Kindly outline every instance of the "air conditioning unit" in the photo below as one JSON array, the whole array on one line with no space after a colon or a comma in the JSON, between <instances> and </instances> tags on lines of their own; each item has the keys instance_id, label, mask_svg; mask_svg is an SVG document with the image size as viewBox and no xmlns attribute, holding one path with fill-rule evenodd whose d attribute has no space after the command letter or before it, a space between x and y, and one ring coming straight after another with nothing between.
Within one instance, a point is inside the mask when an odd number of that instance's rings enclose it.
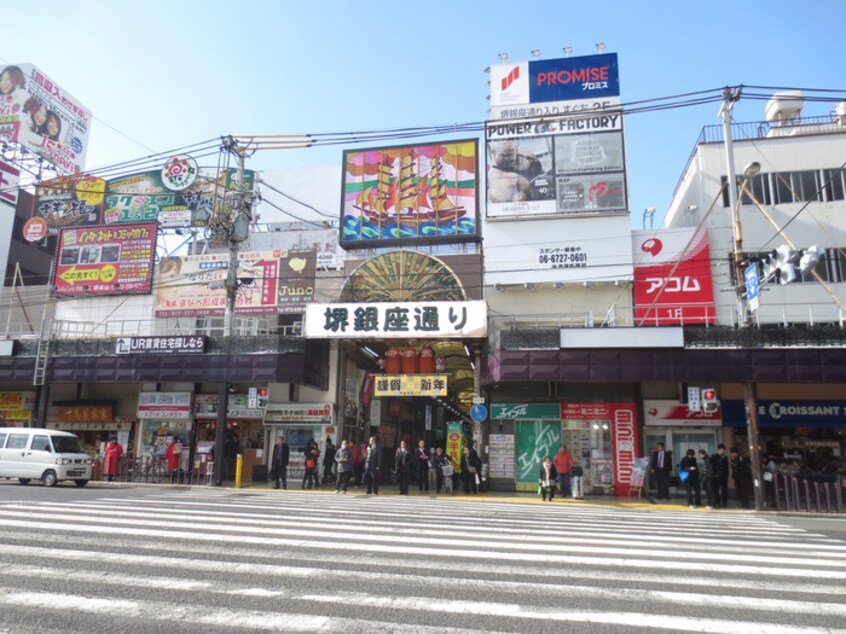
<instances>
[{"instance_id":1,"label":"air conditioning unit","mask_svg":"<svg viewBox=\"0 0 846 634\"><path fill-rule=\"evenodd\" d=\"M834 122L839 125L846 127L846 101L840 101L835 107L833 114L834 118Z\"/></svg>"}]
</instances>

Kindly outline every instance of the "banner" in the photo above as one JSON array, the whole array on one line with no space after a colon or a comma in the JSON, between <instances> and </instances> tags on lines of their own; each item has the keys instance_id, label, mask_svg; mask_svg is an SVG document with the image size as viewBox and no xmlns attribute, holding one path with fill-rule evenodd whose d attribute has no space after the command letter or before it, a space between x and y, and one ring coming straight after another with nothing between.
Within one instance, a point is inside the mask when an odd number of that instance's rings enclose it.
<instances>
[{"instance_id":1,"label":"banner","mask_svg":"<svg viewBox=\"0 0 846 634\"><path fill-rule=\"evenodd\" d=\"M445 452L454 462L456 472L460 472L460 468L463 451L463 439L464 423L459 421L447 421L445 430L446 436L446 443Z\"/></svg>"},{"instance_id":2,"label":"banner","mask_svg":"<svg viewBox=\"0 0 846 634\"><path fill-rule=\"evenodd\" d=\"M447 396L447 375L433 375L413 374L411 375L375 375L373 395L377 397L392 396Z\"/></svg>"},{"instance_id":3,"label":"banner","mask_svg":"<svg viewBox=\"0 0 846 634\"><path fill-rule=\"evenodd\" d=\"M41 218L47 223L48 233L55 234L65 228L96 226L102 224L102 214L106 181L92 176L67 176L38 183L35 188L35 198L33 210L33 218Z\"/></svg>"},{"instance_id":4,"label":"banner","mask_svg":"<svg viewBox=\"0 0 846 634\"><path fill-rule=\"evenodd\" d=\"M636 265L634 271L634 288L635 322L637 326L654 326L716 323L714 296L708 235L706 231L696 233L694 229L656 231L632 231L633 250L636 256Z\"/></svg>"},{"instance_id":5,"label":"banner","mask_svg":"<svg viewBox=\"0 0 846 634\"><path fill-rule=\"evenodd\" d=\"M56 294L70 296L135 294L150 293L152 286L152 269L156 245L157 229L155 224L111 226L61 230L52 283Z\"/></svg>"},{"instance_id":6,"label":"banner","mask_svg":"<svg viewBox=\"0 0 846 634\"><path fill-rule=\"evenodd\" d=\"M479 239L478 210L478 164L476 139L437 144L381 148L344 152L344 169L340 243L343 248L373 248L408 242L429 243L434 242Z\"/></svg>"},{"instance_id":7,"label":"banner","mask_svg":"<svg viewBox=\"0 0 846 634\"><path fill-rule=\"evenodd\" d=\"M487 304L483 301L457 301L453 302L416 302L313 304L306 307L304 329L306 338L385 338L390 339L416 337L437 338L485 337L487 333Z\"/></svg>"},{"instance_id":8,"label":"banner","mask_svg":"<svg viewBox=\"0 0 846 634\"><path fill-rule=\"evenodd\" d=\"M137 413L138 419L152 419L189 420L191 415L191 392L140 392Z\"/></svg>"},{"instance_id":9,"label":"banner","mask_svg":"<svg viewBox=\"0 0 846 634\"><path fill-rule=\"evenodd\" d=\"M8 143L19 143L37 155L52 163L59 173L71 174L83 171L92 117L91 113L62 88L30 63L4 66L0 72L0 141Z\"/></svg>"},{"instance_id":10,"label":"banner","mask_svg":"<svg viewBox=\"0 0 846 634\"><path fill-rule=\"evenodd\" d=\"M315 252L308 250L280 250L239 253L237 276L238 282L235 312L241 315L253 315L301 312L314 298L315 270ZM228 252L194 256L170 256L159 261L155 316L159 318L221 316L225 314L226 298L225 283L229 261Z\"/></svg>"}]
</instances>

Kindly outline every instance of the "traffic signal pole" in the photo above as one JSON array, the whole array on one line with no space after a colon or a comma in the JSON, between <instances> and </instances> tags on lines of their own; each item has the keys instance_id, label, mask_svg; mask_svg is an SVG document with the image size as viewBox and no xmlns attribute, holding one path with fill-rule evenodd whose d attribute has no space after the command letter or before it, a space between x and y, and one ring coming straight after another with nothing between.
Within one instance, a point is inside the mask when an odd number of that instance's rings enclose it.
<instances>
[{"instance_id":1,"label":"traffic signal pole","mask_svg":"<svg viewBox=\"0 0 846 634\"><path fill-rule=\"evenodd\" d=\"M731 125L731 113L733 104L740 99L741 88L732 89L727 87L724 91L723 102L720 112L723 121L724 141L726 158L728 191L732 220L733 240L732 249L735 272L735 286L737 298L738 320L738 328L748 327L747 310L744 293L743 274L742 236L740 210ZM753 481L754 503L756 512L763 510L764 502L761 467L757 409L757 385L751 381L743 381L744 404L749 450ZM749 176L745 175L741 189L745 188Z\"/></svg>"}]
</instances>

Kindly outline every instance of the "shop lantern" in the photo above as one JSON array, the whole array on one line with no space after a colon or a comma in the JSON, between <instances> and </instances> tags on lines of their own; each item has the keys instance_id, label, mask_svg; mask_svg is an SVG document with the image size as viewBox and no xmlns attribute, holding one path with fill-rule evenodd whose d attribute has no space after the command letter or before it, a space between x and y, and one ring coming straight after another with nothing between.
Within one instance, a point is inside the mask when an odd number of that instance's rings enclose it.
<instances>
[{"instance_id":1,"label":"shop lantern","mask_svg":"<svg viewBox=\"0 0 846 634\"><path fill-rule=\"evenodd\" d=\"M419 372L423 374L434 374L436 370L435 354L431 347L426 346L421 349L419 357Z\"/></svg>"},{"instance_id":2,"label":"shop lantern","mask_svg":"<svg viewBox=\"0 0 846 634\"><path fill-rule=\"evenodd\" d=\"M416 348L408 347L402 350L401 355L401 366L403 374L414 374L418 373L418 358Z\"/></svg>"},{"instance_id":3,"label":"shop lantern","mask_svg":"<svg viewBox=\"0 0 846 634\"><path fill-rule=\"evenodd\" d=\"M400 352L398 348L388 348L386 352L385 365L385 372L388 374L400 374L402 371L402 362L400 356Z\"/></svg>"}]
</instances>

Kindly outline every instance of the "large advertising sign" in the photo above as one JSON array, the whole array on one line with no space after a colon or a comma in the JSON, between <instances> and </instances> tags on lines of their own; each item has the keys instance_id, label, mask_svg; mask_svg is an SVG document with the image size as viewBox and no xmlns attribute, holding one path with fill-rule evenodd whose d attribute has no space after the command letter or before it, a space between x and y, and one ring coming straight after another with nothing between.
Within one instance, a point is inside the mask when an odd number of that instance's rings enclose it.
<instances>
[{"instance_id":1,"label":"large advertising sign","mask_svg":"<svg viewBox=\"0 0 846 634\"><path fill-rule=\"evenodd\" d=\"M0 160L0 201L6 202L12 205L17 203L18 192L20 171L15 167Z\"/></svg>"},{"instance_id":2,"label":"large advertising sign","mask_svg":"<svg viewBox=\"0 0 846 634\"><path fill-rule=\"evenodd\" d=\"M277 250L239 253L237 277L238 285L235 310L237 314L246 315L289 313L301 312L306 304L314 301L315 259L314 249L302 250ZM221 316L225 314L226 300L225 282L230 257L226 252L193 256L170 256L159 261L155 316L159 318Z\"/></svg>"},{"instance_id":3,"label":"large advertising sign","mask_svg":"<svg viewBox=\"0 0 846 634\"><path fill-rule=\"evenodd\" d=\"M488 218L564 214L620 213L627 211L627 204L622 114L617 111L590 115L503 122L489 122L486 126L487 178L487 214Z\"/></svg>"},{"instance_id":4,"label":"large advertising sign","mask_svg":"<svg viewBox=\"0 0 846 634\"><path fill-rule=\"evenodd\" d=\"M340 303L336 304L312 304L306 307L304 329L306 338L381 338L385 339L410 338L447 338L484 337L487 333L487 305L485 301L436 301L430 302Z\"/></svg>"},{"instance_id":5,"label":"large advertising sign","mask_svg":"<svg viewBox=\"0 0 846 634\"><path fill-rule=\"evenodd\" d=\"M540 116L585 110L605 108L619 104L619 77L617 54L606 54L498 65L491 67L491 103L492 117L498 119L531 116ZM527 108L528 103L534 106Z\"/></svg>"},{"instance_id":6,"label":"large advertising sign","mask_svg":"<svg viewBox=\"0 0 846 634\"><path fill-rule=\"evenodd\" d=\"M341 234L340 244L344 249L381 247L410 242L422 243L475 240L479 237L478 207L478 164L476 139L436 144L344 151L344 175L342 187Z\"/></svg>"},{"instance_id":7,"label":"large advertising sign","mask_svg":"<svg viewBox=\"0 0 846 634\"><path fill-rule=\"evenodd\" d=\"M705 412L701 407L697 410L693 410L686 404L681 404L675 401L665 400L651 400L645 399L643 403L644 411L644 426L653 426L692 427L722 426L722 413L719 409L713 412Z\"/></svg>"},{"instance_id":8,"label":"large advertising sign","mask_svg":"<svg viewBox=\"0 0 846 634\"><path fill-rule=\"evenodd\" d=\"M39 183L35 189L33 217L43 219L46 223L48 233L55 235L65 228L90 227L102 224L102 214L106 181L92 176L67 176Z\"/></svg>"},{"instance_id":9,"label":"large advertising sign","mask_svg":"<svg viewBox=\"0 0 846 634\"><path fill-rule=\"evenodd\" d=\"M489 286L496 284L511 284L632 280L630 223L628 215L603 217L580 217L568 219L567 232L563 231L558 219L546 219L523 222L487 222L485 230L485 284Z\"/></svg>"},{"instance_id":10,"label":"large advertising sign","mask_svg":"<svg viewBox=\"0 0 846 634\"><path fill-rule=\"evenodd\" d=\"M153 259L156 246L157 226L153 223L110 227L103 226L87 228L61 230L52 284L57 295L71 296L134 294L150 293L152 286Z\"/></svg>"},{"instance_id":11,"label":"large advertising sign","mask_svg":"<svg viewBox=\"0 0 846 634\"><path fill-rule=\"evenodd\" d=\"M715 323L714 293L712 279L709 242L707 232L698 232L693 228L655 232L651 231L632 231L633 250L635 254L634 287L635 323L639 326L653 326Z\"/></svg>"},{"instance_id":12,"label":"large advertising sign","mask_svg":"<svg viewBox=\"0 0 846 634\"><path fill-rule=\"evenodd\" d=\"M83 171L92 117L90 112L68 93L30 63L4 66L0 72L0 142L19 143L34 153L53 164L59 173L68 174Z\"/></svg>"}]
</instances>

